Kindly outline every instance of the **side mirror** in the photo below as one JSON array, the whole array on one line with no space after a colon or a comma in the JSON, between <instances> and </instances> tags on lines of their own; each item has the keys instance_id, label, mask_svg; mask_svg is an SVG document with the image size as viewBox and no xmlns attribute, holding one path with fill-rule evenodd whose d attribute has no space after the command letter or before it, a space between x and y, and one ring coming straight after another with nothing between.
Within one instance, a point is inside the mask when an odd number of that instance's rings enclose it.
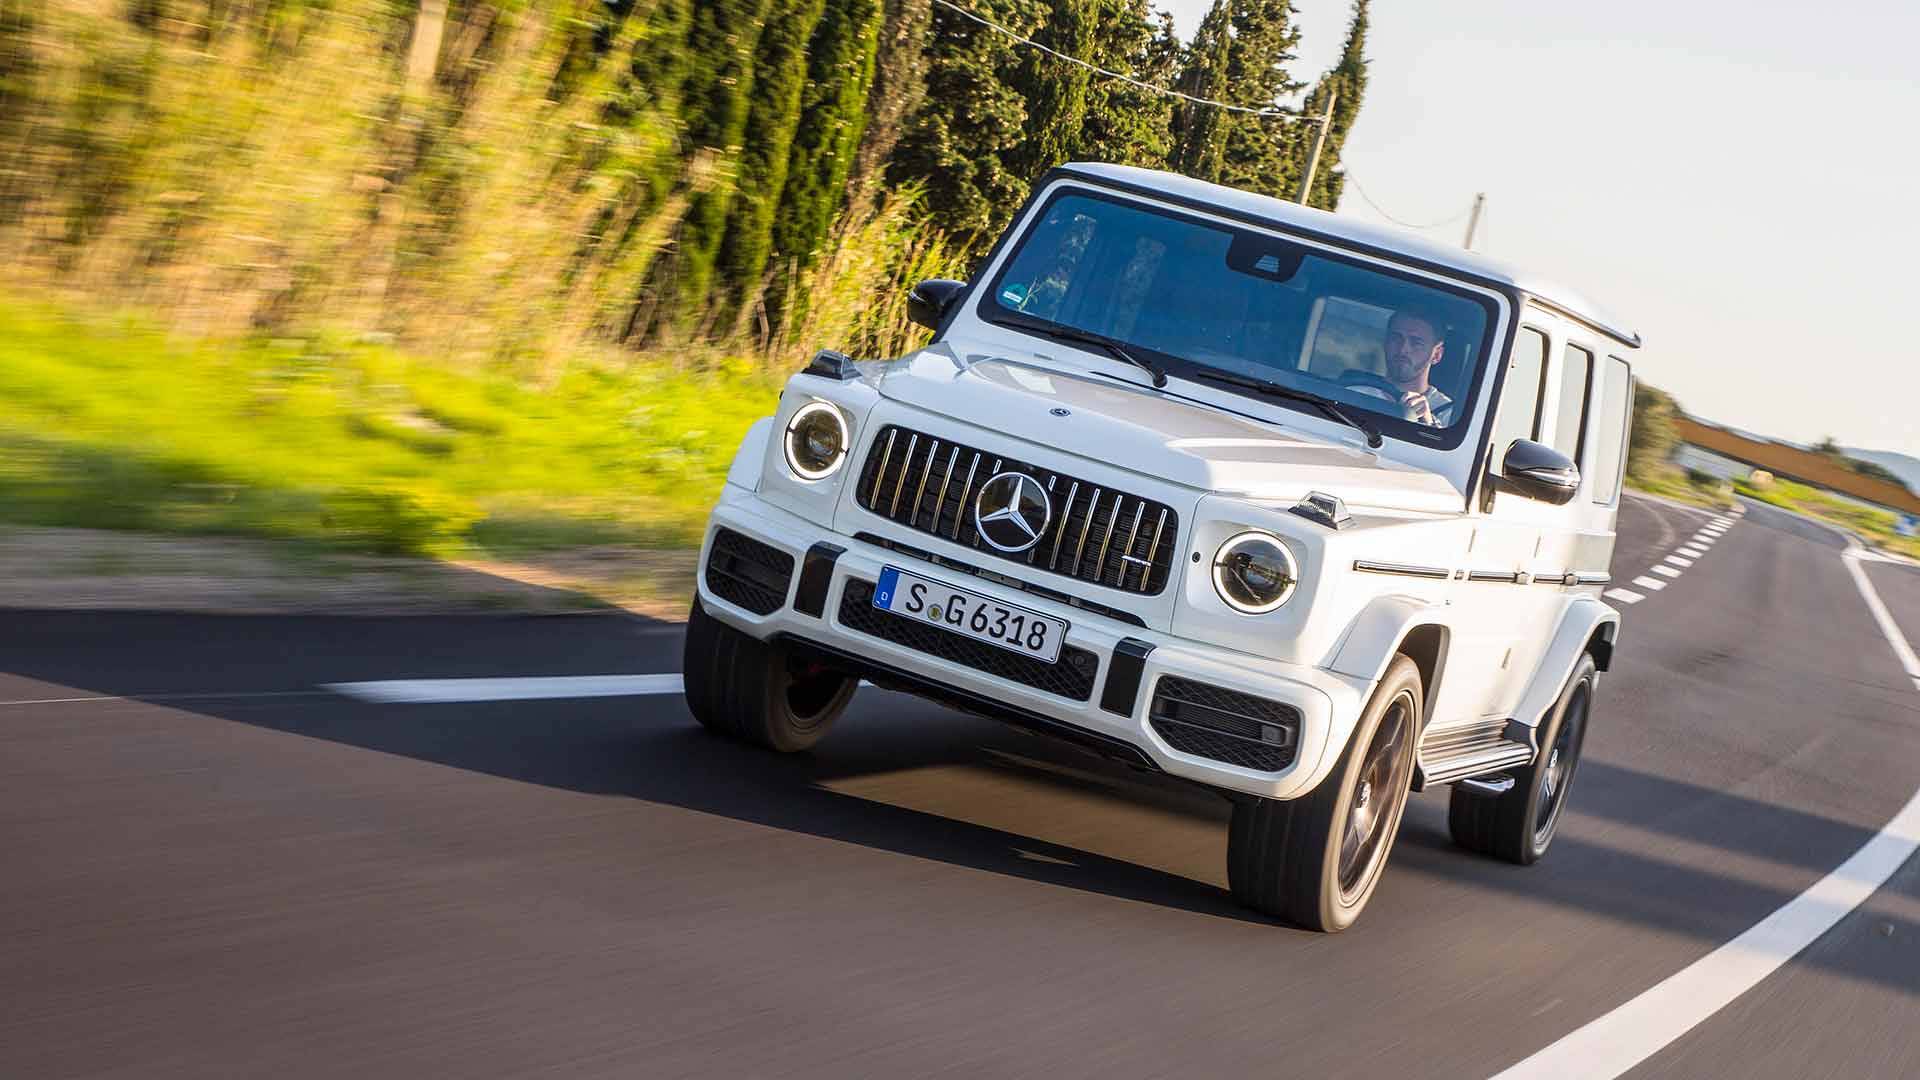
<instances>
[{"instance_id":1,"label":"side mirror","mask_svg":"<svg viewBox=\"0 0 1920 1080\"><path fill-rule=\"evenodd\" d=\"M1576 464L1565 455L1550 446L1527 439L1519 439L1509 445L1501 472L1507 488L1523 496L1555 505L1564 505L1573 499L1579 489L1580 475Z\"/></svg>"},{"instance_id":2,"label":"side mirror","mask_svg":"<svg viewBox=\"0 0 1920 1080\"><path fill-rule=\"evenodd\" d=\"M938 331L950 309L966 288L966 283L949 279L929 279L916 284L909 293L907 307L908 316L911 321L926 328Z\"/></svg>"}]
</instances>

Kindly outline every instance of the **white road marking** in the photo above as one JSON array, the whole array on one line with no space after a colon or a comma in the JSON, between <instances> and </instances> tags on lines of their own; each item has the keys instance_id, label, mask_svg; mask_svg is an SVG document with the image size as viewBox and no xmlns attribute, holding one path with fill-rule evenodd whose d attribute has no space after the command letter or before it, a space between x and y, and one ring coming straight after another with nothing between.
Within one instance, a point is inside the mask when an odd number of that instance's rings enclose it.
<instances>
[{"instance_id":1,"label":"white road marking","mask_svg":"<svg viewBox=\"0 0 1920 1080\"><path fill-rule=\"evenodd\" d=\"M1700 532L1691 537L1689 541L1691 543L1705 546L1709 546L1719 538L1716 534L1704 532Z\"/></svg>"},{"instance_id":2,"label":"white road marking","mask_svg":"<svg viewBox=\"0 0 1920 1080\"><path fill-rule=\"evenodd\" d=\"M180 700L210 700L255 699L316 696L322 693L316 690L296 690L292 691L142 693L119 695L95 695L38 699L25 699L0 701L0 706L14 706L119 701L158 702Z\"/></svg>"},{"instance_id":3,"label":"white road marking","mask_svg":"<svg viewBox=\"0 0 1920 1080\"><path fill-rule=\"evenodd\" d=\"M1862 904L1920 849L1920 789L1877 834L1835 870L1745 932L1646 991L1497 1075L1496 1080L1531 1078L1613 1078L1627 1072L1709 1018L1792 959ZM1842 559L1879 627L1906 672L1920 690L1920 662L1860 566L1857 546L1850 540Z\"/></svg>"},{"instance_id":4,"label":"white road marking","mask_svg":"<svg viewBox=\"0 0 1920 1080\"><path fill-rule=\"evenodd\" d=\"M1656 592L1665 588L1668 583L1649 576L1643 575L1633 580L1634 585L1647 590Z\"/></svg>"},{"instance_id":5,"label":"white road marking","mask_svg":"<svg viewBox=\"0 0 1920 1080\"><path fill-rule=\"evenodd\" d=\"M1681 576L1681 570L1665 565L1656 565L1650 568L1652 572L1669 578L1677 578Z\"/></svg>"},{"instance_id":6,"label":"white road marking","mask_svg":"<svg viewBox=\"0 0 1920 1080\"><path fill-rule=\"evenodd\" d=\"M335 683L324 684L326 689L366 702L411 704L500 701L672 694L683 693L682 675L670 674L505 678L422 679Z\"/></svg>"},{"instance_id":7,"label":"white road marking","mask_svg":"<svg viewBox=\"0 0 1920 1080\"><path fill-rule=\"evenodd\" d=\"M1643 595L1621 587L1615 587L1607 590L1602 594L1606 597L1630 604L1636 603L1643 599Z\"/></svg>"},{"instance_id":8,"label":"white road marking","mask_svg":"<svg viewBox=\"0 0 1920 1080\"><path fill-rule=\"evenodd\" d=\"M1680 553L1696 559L1702 557L1707 553L1704 547L1693 545L1684 545L1676 550Z\"/></svg>"},{"instance_id":9,"label":"white road marking","mask_svg":"<svg viewBox=\"0 0 1920 1080\"><path fill-rule=\"evenodd\" d=\"M1669 555L1665 557L1664 562L1669 563L1682 568L1693 566L1694 560L1677 555Z\"/></svg>"}]
</instances>

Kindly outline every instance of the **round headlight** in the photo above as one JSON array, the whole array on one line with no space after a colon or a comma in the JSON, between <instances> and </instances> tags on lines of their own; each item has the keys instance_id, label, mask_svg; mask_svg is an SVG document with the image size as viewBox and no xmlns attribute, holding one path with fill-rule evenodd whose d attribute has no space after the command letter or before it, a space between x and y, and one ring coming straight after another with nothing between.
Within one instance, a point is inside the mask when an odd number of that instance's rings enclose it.
<instances>
[{"instance_id":1,"label":"round headlight","mask_svg":"<svg viewBox=\"0 0 1920 1080\"><path fill-rule=\"evenodd\" d=\"M850 441L848 426L839 409L826 401L812 401L797 410L787 425L785 444L786 459L792 472L804 481L819 481L832 475L845 463Z\"/></svg>"},{"instance_id":2,"label":"round headlight","mask_svg":"<svg viewBox=\"0 0 1920 1080\"><path fill-rule=\"evenodd\" d=\"M1216 591L1229 606L1244 614L1261 614L1275 610L1289 599L1297 583L1298 571L1291 553L1275 536L1264 532L1250 531L1235 535L1221 545L1213 562L1212 574Z\"/></svg>"}]
</instances>

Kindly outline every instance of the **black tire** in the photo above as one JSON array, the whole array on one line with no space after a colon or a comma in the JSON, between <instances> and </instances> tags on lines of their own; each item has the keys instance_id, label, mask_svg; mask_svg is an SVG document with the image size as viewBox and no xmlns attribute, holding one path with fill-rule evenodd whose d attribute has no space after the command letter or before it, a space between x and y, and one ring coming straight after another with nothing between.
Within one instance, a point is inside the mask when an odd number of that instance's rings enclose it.
<instances>
[{"instance_id":1,"label":"black tire","mask_svg":"<svg viewBox=\"0 0 1920 1080\"><path fill-rule=\"evenodd\" d=\"M783 643L764 643L711 617L696 596L689 615L682 666L687 707L708 732L784 753L807 750L825 736L852 696L858 680L799 655Z\"/></svg>"},{"instance_id":2,"label":"black tire","mask_svg":"<svg viewBox=\"0 0 1920 1080\"><path fill-rule=\"evenodd\" d=\"M1396 656L1369 701L1338 764L1311 794L1289 801L1258 799L1236 802L1231 821L1228 850L1228 878L1237 902L1302 927L1327 932L1343 931L1356 920L1377 885L1391 849L1408 798L1423 700L1420 672L1408 658ZM1354 848L1350 857L1343 858L1352 826Z\"/></svg>"},{"instance_id":3,"label":"black tire","mask_svg":"<svg viewBox=\"0 0 1920 1080\"><path fill-rule=\"evenodd\" d=\"M1591 655L1583 655L1569 678L1540 735L1541 751L1532 764L1514 774L1515 786L1499 796L1476 795L1456 787L1450 797L1449 828L1455 843L1468 850L1520 865L1531 865L1545 855L1552 842L1581 758L1598 670Z\"/></svg>"}]
</instances>

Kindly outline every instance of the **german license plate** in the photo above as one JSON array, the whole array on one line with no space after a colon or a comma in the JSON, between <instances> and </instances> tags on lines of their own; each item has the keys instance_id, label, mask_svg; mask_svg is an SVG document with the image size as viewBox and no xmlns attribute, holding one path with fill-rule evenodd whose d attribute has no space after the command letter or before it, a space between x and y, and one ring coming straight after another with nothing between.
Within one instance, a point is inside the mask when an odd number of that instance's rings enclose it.
<instances>
[{"instance_id":1,"label":"german license plate","mask_svg":"<svg viewBox=\"0 0 1920 1080\"><path fill-rule=\"evenodd\" d=\"M955 633L1049 663L1056 663L1069 623L1023 608L1006 606L982 595L937 582L889 565L881 572L873 597L874 606L891 613L937 625Z\"/></svg>"}]
</instances>

